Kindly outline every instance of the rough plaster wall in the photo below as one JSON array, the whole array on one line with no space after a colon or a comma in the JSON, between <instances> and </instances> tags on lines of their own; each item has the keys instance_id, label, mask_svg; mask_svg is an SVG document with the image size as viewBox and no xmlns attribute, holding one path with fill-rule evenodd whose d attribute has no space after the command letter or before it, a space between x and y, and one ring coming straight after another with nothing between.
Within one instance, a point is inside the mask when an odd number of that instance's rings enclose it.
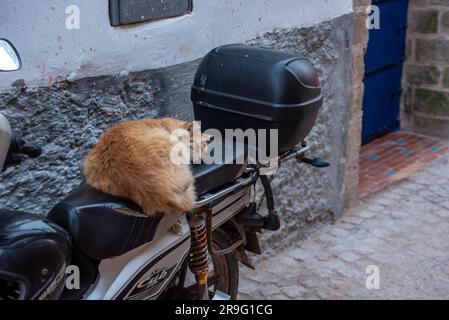
<instances>
[{"instance_id":1,"label":"rough plaster wall","mask_svg":"<svg viewBox=\"0 0 449 320\"><path fill-rule=\"evenodd\" d=\"M282 228L280 232L273 233L269 232L265 233L263 239L272 245L264 248L266 254L279 250L304 236L311 222L331 217L336 219L342 212L340 193L343 185L346 163L345 155L347 132L347 115L350 96L350 66L352 26L352 15L347 15L340 18L310 28L268 33L249 43L251 44L296 52L309 58L319 70L325 99L316 124L307 140L311 148L310 155L322 157L331 163L331 167L324 169L319 169L293 162L287 163L280 170L278 175L273 182L276 206L282 221Z\"/></svg>"},{"instance_id":2,"label":"rough plaster wall","mask_svg":"<svg viewBox=\"0 0 449 320\"><path fill-rule=\"evenodd\" d=\"M1 1L0 20L1 36L10 40L15 44L22 57L23 67L19 72L0 75L0 90L9 87L12 82L19 78L24 79L29 86L47 86L61 78L79 79L86 77L124 73L165 67L194 60L200 58L212 48L223 44L242 42L277 28L306 27L350 13L352 9L352 0L331 1L327 0L282 0L282 6L279 1L259 0L244 1L240 0L193 0L193 13L181 17L121 27L111 27L108 12L108 0L49 0L41 1L15 0L13 1ZM70 5L77 5L80 11L80 30L67 29L66 24L66 8Z\"/></svg>"},{"instance_id":3,"label":"rough plaster wall","mask_svg":"<svg viewBox=\"0 0 449 320\"><path fill-rule=\"evenodd\" d=\"M9 118L13 127L27 139L44 146L44 154L38 159L25 160L21 166L10 168L0 175L0 207L27 210L40 214L46 214L56 202L62 198L82 180L81 169L82 160L105 128L122 120L170 115L188 119L192 117L190 98L190 86L199 60L166 68L134 73L124 76L107 76L81 79L73 82L63 81L50 87L29 90L19 81L11 92L0 95L0 111ZM349 100L352 15L348 15L308 28L275 30L248 42L252 44L293 51L310 58L320 70L325 101L316 126L308 139L312 149L311 155L320 156L332 163L329 169L316 169L300 164L291 163L282 168L274 183L277 207L283 224L281 233L265 233L265 239L275 245L273 251L300 237L305 226L311 221L334 214L339 215L341 208L340 196L345 170L345 152L348 104Z\"/></svg>"}]
</instances>

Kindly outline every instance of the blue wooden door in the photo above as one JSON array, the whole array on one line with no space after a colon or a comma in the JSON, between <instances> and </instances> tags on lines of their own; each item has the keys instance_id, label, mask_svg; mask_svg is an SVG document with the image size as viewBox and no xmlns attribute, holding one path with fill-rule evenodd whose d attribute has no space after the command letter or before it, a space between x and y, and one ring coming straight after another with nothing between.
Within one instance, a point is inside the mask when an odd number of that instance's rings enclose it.
<instances>
[{"instance_id":1,"label":"blue wooden door","mask_svg":"<svg viewBox=\"0 0 449 320\"><path fill-rule=\"evenodd\" d=\"M373 29L369 31L369 39L367 51L365 58L365 76L364 80L365 88L365 93L363 103L363 119L362 142L366 143L375 138L389 132L399 129L399 116L401 89L402 66L405 55L405 41L407 20L408 0L373 0L373 5L379 6L380 12L380 29Z\"/></svg>"}]
</instances>

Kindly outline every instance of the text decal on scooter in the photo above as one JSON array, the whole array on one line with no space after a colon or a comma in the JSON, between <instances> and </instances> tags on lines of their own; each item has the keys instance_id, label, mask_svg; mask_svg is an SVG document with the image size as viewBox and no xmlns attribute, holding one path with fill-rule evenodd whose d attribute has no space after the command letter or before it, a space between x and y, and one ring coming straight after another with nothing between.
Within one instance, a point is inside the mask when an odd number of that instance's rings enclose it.
<instances>
[{"instance_id":1,"label":"text decal on scooter","mask_svg":"<svg viewBox=\"0 0 449 320\"><path fill-rule=\"evenodd\" d=\"M175 266L169 268L164 268L156 270L149 275L140 280L132 291L128 295L126 299L137 299L145 297L146 298L150 297L158 291L164 282L167 278L174 270Z\"/></svg>"}]
</instances>

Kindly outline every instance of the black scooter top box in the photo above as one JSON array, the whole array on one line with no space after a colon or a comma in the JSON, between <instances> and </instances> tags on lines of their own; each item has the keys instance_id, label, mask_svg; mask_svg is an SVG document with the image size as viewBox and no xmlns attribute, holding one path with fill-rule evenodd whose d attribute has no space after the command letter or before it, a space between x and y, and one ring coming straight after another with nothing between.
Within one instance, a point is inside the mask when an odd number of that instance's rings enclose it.
<instances>
[{"instance_id":1,"label":"black scooter top box","mask_svg":"<svg viewBox=\"0 0 449 320\"><path fill-rule=\"evenodd\" d=\"M278 149L279 153L283 152L303 141L313 127L323 100L318 74L310 61L295 54L243 45L226 45L213 50L204 57L198 68L192 88L191 97L194 107L195 119L201 122L203 130L212 128L217 129L224 135L226 129L268 129L278 129ZM268 141L265 146L269 151L269 145L274 141ZM257 146L262 149L263 144Z\"/></svg>"}]
</instances>

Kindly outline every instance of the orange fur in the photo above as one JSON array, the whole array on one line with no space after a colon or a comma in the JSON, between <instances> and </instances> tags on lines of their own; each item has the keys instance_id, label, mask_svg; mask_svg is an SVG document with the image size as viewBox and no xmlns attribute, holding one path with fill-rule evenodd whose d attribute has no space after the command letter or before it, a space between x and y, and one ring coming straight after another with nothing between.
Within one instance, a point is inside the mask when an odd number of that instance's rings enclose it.
<instances>
[{"instance_id":1,"label":"orange fur","mask_svg":"<svg viewBox=\"0 0 449 320\"><path fill-rule=\"evenodd\" d=\"M131 199L142 207L147 215L153 215L157 213L175 213L192 211L196 198L192 173L187 164L174 164L170 159L170 153L174 143L170 141L170 133L176 129L185 129L191 131L192 123L171 118L149 119L130 121L115 126L107 130L85 160L84 165L84 174L89 185L106 193Z\"/></svg>"}]
</instances>

